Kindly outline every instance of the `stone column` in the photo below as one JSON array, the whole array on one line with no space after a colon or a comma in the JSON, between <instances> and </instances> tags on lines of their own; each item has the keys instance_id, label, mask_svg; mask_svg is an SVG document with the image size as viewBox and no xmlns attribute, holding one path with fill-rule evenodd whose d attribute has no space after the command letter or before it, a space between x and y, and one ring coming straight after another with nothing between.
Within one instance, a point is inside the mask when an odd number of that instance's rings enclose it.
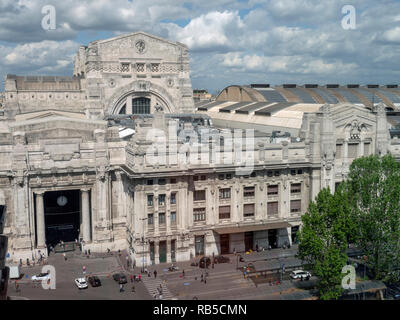
<instances>
[{"instance_id":1,"label":"stone column","mask_svg":"<svg viewBox=\"0 0 400 320\"><path fill-rule=\"evenodd\" d=\"M91 239L90 238L90 232L91 228L90 221L89 197L89 189L82 189L81 192L82 213L82 222L83 240L88 243Z\"/></svg>"},{"instance_id":2,"label":"stone column","mask_svg":"<svg viewBox=\"0 0 400 320\"><path fill-rule=\"evenodd\" d=\"M160 263L159 260L159 241L157 240L155 241L154 242L154 256L155 264L159 264Z\"/></svg>"},{"instance_id":3,"label":"stone column","mask_svg":"<svg viewBox=\"0 0 400 320\"><path fill-rule=\"evenodd\" d=\"M171 239L169 238L167 238L166 244L167 248L166 261L167 263L171 263Z\"/></svg>"},{"instance_id":4,"label":"stone column","mask_svg":"<svg viewBox=\"0 0 400 320\"><path fill-rule=\"evenodd\" d=\"M44 206L44 202L43 198L44 194L44 191L39 191L41 192L36 192L36 214L37 234L37 247L44 247L45 245L45 225Z\"/></svg>"}]
</instances>

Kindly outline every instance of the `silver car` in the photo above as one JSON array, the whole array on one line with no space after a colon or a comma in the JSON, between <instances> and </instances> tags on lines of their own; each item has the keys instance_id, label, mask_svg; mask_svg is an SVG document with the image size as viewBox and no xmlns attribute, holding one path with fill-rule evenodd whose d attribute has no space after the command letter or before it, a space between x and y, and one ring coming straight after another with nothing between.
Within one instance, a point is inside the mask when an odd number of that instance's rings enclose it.
<instances>
[{"instance_id":1,"label":"silver car","mask_svg":"<svg viewBox=\"0 0 400 320\"><path fill-rule=\"evenodd\" d=\"M290 277L295 280L297 279L304 280L309 280L311 277L311 273L307 271L301 270L296 270L292 272L291 271Z\"/></svg>"}]
</instances>

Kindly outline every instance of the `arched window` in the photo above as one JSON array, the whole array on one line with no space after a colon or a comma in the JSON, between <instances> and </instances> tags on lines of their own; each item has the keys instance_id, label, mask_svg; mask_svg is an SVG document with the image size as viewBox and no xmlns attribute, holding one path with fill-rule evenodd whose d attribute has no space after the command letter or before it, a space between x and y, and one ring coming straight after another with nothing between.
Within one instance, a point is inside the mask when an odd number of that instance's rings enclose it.
<instances>
[{"instance_id":1,"label":"arched window","mask_svg":"<svg viewBox=\"0 0 400 320\"><path fill-rule=\"evenodd\" d=\"M133 114L150 114L150 99L148 98L140 97L132 100L132 106Z\"/></svg>"},{"instance_id":2,"label":"arched window","mask_svg":"<svg viewBox=\"0 0 400 320\"><path fill-rule=\"evenodd\" d=\"M124 106L120 109L119 114L126 114L126 105L122 105Z\"/></svg>"}]
</instances>

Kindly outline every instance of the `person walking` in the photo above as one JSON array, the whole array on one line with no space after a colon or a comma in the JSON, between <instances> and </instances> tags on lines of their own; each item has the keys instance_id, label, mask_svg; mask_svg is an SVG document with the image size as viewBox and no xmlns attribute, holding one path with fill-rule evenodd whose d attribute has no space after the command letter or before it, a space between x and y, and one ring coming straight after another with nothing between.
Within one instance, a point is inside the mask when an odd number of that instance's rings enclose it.
<instances>
[{"instance_id":1,"label":"person walking","mask_svg":"<svg viewBox=\"0 0 400 320\"><path fill-rule=\"evenodd\" d=\"M141 273L139 273L138 276L138 280L140 283L141 279Z\"/></svg>"},{"instance_id":2,"label":"person walking","mask_svg":"<svg viewBox=\"0 0 400 320\"><path fill-rule=\"evenodd\" d=\"M182 270L182 275L183 279L185 276L185 272L186 271Z\"/></svg>"},{"instance_id":3,"label":"person walking","mask_svg":"<svg viewBox=\"0 0 400 320\"><path fill-rule=\"evenodd\" d=\"M130 278L131 283L133 283L134 279L133 281L133 275L131 273Z\"/></svg>"},{"instance_id":4,"label":"person walking","mask_svg":"<svg viewBox=\"0 0 400 320\"><path fill-rule=\"evenodd\" d=\"M67 258L65 253L64 251L63 256L65 261L67 261Z\"/></svg>"},{"instance_id":5,"label":"person walking","mask_svg":"<svg viewBox=\"0 0 400 320\"><path fill-rule=\"evenodd\" d=\"M154 277L157 278L157 272L158 271L154 270Z\"/></svg>"},{"instance_id":6,"label":"person walking","mask_svg":"<svg viewBox=\"0 0 400 320\"><path fill-rule=\"evenodd\" d=\"M120 293L123 292L123 284L120 284Z\"/></svg>"}]
</instances>

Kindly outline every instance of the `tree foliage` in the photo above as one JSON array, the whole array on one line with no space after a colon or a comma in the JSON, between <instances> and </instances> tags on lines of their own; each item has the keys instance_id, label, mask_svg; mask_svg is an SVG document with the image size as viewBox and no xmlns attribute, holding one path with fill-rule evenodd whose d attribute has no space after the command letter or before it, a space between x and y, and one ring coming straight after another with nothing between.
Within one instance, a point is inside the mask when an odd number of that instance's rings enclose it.
<instances>
[{"instance_id":1,"label":"tree foliage","mask_svg":"<svg viewBox=\"0 0 400 320\"><path fill-rule=\"evenodd\" d=\"M341 295L342 291L340 284L343 276L341 272L347 261L346 247L351 243L356 244L364 253L367 257L367 264L375 279L389 281L399 281L400 277L400 164L390 154L382 157L372 155L354 160L351 165L348 177L332 195L329 189L323 189L310 204L307 212L302 218L302 228L299 234L299 257L308 264L318 278L318 283L321 299L336 299Z\"/></svg>"},{"instance_id":2,"label":"tree foliage","mask_svg":"<svg viewBox=\"0 0 400 320\"><path fill-rule=\"evenodd\" d=\"M317 286L320 292L320 299L337 299L342 293L341 283L342 275L342 268L346 265L347 261L346 249L350 235L355 229L350 214L350 208L345 193L341 191L332 195L329 189L324 189L320 191L315 200L310 203L308 210L302 218L302 228L299 234L299 249L298 254L299 258L306 262L311 270L319 278Z\"/></svg>"},{"instance_id":3,"label":"tree foliage","mask_svg":"<svg viewBox=\"0 0 400 320\"><path fill-rule=\"evenodd\" d=\"M357 226L356 237L359 245L367 257L367 262L368 266L373 272L375 279L390 281L399 280L400 272L400 165L390 154L382 157L372 156L357 159L351 164L348 178L347 189L347 193L351 201L352 214L354 221Z\"/></svg>"}]
</instances>

